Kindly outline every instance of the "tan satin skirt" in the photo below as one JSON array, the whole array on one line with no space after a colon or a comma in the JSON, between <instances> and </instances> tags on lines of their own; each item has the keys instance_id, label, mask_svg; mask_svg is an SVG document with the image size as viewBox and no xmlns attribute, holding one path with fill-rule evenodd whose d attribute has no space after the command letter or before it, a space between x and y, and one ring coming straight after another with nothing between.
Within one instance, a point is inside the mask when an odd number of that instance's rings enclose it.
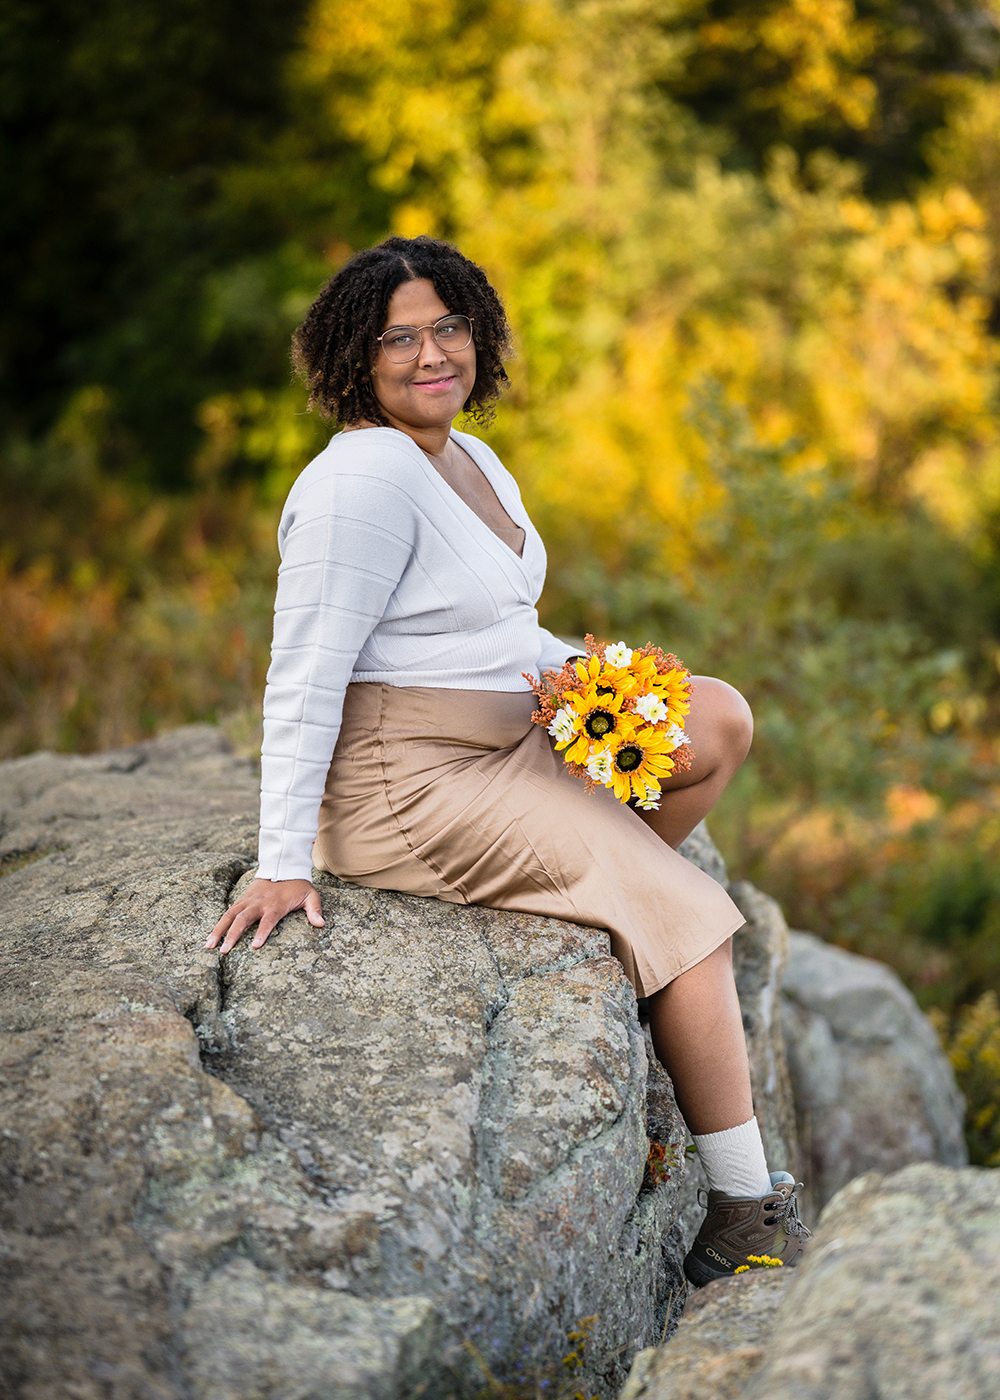
<instances>
[{"instance_id":1,"label":"tan satin skirt","mask_svg":"<svg viewBox=\"0 0 1000 1400\"><path fill-rule=\"evenodd\" d=\"M314 852L315 865L357 884L556 918L608 930L612 949L640 997L649 995L701 960L745 922L721 885L676 853L606 789L590 792L564 765L543 728L530 722L536 699L530 694L353 684L347 689L342 728L329 772Z\"/></svg>"}]
</instances>

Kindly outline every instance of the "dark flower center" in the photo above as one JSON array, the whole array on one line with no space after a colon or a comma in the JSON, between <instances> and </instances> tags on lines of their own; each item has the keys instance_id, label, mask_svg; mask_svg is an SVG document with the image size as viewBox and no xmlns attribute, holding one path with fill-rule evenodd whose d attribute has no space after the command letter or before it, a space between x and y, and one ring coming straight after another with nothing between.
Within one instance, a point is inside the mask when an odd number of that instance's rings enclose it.
<instances>
[{"instance_id":1,"label":"dark flower center","mask_svg":"<svg viewBox=\"0 0 1000 1400\"><path fill-rule=\"evenodd\" d=\"M584 728L590 737L596 739L602 738L615 729L616 721L613 714L605 710L593 710L588 716L584 724Z\"/></svg>"},{"instance_id":2,"label":"dark flower center","mask_svg":"<svg viewBox=\"0 0 1000 1400\"><path fill-rule=\"evenodd\" d=\"M633 772L641 766L644 756L644 751L636 745L625 745L620 748L615 756L615 766L623 773Z\"/></svg>"},{"instance_id":3,"label":"dark flower center","mask_svg":"<svg viewBox=\"0 0 1000 1400\"><path fill-rule=\"evenodd\" d=\"M614 688L609 686L596 686L596 694L603 696L614 696L616 692Z\"/></svg>"}]
</instances>

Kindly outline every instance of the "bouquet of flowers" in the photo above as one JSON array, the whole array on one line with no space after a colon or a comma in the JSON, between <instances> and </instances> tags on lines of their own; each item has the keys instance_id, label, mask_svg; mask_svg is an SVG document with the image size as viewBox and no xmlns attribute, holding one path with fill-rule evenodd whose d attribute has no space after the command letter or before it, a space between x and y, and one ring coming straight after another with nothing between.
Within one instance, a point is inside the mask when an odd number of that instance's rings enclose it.
<instances>
[{"instance_id":1,"label":"bouquet of flowers","mask_svg":"<svg viewBox=\"0 0 1000 1400\"><path fill-rule=\"evenodd\" d=\"M525 674L540 704L532 719L547 728L567 764L585 780L589 789L601 785L612 789L621 802L631 801L644 810L659 809L660 781L676 769L689 770L693 753L682 723L690 709L691 675L675 657L650 644L634 650L622 643L597 644L591 635L586 636L586 658L567 663L560 672L546 671L538 678Z\"/></svg>"}]
</instances>

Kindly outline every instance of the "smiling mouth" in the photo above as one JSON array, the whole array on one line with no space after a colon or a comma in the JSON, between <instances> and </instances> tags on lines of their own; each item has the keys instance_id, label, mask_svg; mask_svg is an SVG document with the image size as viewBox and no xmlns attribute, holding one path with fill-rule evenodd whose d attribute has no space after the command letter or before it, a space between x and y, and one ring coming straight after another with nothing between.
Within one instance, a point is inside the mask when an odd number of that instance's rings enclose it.
<instances>
[{"instance_id":1,"label":"smiling mouth","mask_svg":"<svg viewBox=\"0 0 1000 1400\"><path fill-rule=\"evenodd\" d=\"M438 387L447 385L454 381L455 376L449 376L441 377L426 381L413 381L415 387Z\"/></svg>"}]
</instances>

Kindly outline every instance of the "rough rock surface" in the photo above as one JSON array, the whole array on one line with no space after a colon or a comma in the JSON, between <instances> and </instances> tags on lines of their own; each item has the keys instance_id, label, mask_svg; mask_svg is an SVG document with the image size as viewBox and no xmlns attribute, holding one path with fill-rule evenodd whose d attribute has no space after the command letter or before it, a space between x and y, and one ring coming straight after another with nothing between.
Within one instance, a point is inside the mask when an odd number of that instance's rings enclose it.
<instances>
[{"instance_id":1,"label":"rough rock surface","mask_svg":"<svg viewBox=\"0 0 1000 1400\"><path fill-rule=\"evenodd\" d=\"M1000 1173L984 1169L954 1169L919 1163L883 1179L873 1172L854 1181L832 1200L821 1217L821 1229L786 1297L763 1365L746 1394L754 1400L995 1400L1000 1390Z\"/></svg>"},{"instance_id":2,"label":"rough rock surface","mask_svg":"<svg viewBox=\"0 0 1000 1400\"><path fill-rule=\"evenodd\" d=\"M995 1400L1000 1388L1000 1172L917 1163L883 1179L875 1172L854 1180L827 1205L801 1267L793 1272L763 1271L712 1285L693 1296L671 1343L639 1354L620 1400Z\"/></svg>"},{"instance_id":3,"label":"rough rock surface","mask_svg":"<svg viewBox=\"0 0 1000 1400\"><path fill-rule=\"evenodd\" d=\"M424 1400L470 1393L483 1379L473 1348L499 1377L562 1365L569 1331L596 1314L578 1381L583 1392L614 1395L634 1350L659 1338L680 1291L675 1172L656 1190L644 1175L648 1127L667 1147L682 1140L667 1078L649 1066L632 993L601 934L575 926L321 882L327 927L317 933L297 914L258 953L243 944L223 961L200 946L254 857L256 777L212 729L198 726L122 752L86 758L38 754L0 767L0 1051L0 1289L4 1314L0 1391L22 1400L264 1400Z\"/></svg>"},{"instance_id":4,"label":"rough rock surface","mask_svg":"<svg viewBox=\"0 0 1000 1400\"><path fill-rule=\"evenodd\" d=\"M963 1133L963 1102L951 1067L930 1024L898 977L884 964L837 949L808 934L792 933L782 983L781 1009L798 1119L798 1134L804 1157L803 1175L811 1193L811 1206L815 1211L851 1180L869 1169L888 1173L916 1161L934 1161L957 1168L968 1162Z\"/></svg>"},{"instance_id":5,"label":"rough rock surface","mask_svg":"<svg viewBox=\"0 0 1000 1400\"><path fill-rule=\"evenodd\" d=\"M0 765L0 1394L19 1400L439 1400L475 1393L486 1366L503 1379L548 1372L563 1379L568 1334L595 1317L575 1381L582 1392L612 1400L635 1351L662 1339L684 1293L679 1260L696 1217L697 1171L687 1173L678 1217L684 1134L667 1077L650 1060L631 992L602 934L567 924L369 891L322 878L326 928L318 933L298 914L258 953L242 945L224 960L202 950L203 939L254 862L257 777L211 727L193 727L120 752L85 758L42 754ZM732 890L749 921L734 943L756 1098L771 1162L795 1169L793 1117L778 1017L778 984L788 937L778 906L747 885ZM864 1021L921 1042L927 1028L899 1012L895 988L869 986ZM735 1292L709 1307L711 1288L692 1306L690 1342L718 1351ZM884 1034L840 1079L884 1086L883 1062L891 1049L905 1070L912 1052ZM721 1396L761 1361L744 1325L743 1356L715 1367ZM685 851L718 879L725 876L717 851L700 831ZM780 1286L768 1274L739 1292L768 1314ZM666 1148L667 1179L655 1189L645 1168L649 1135ZM798 1011L839 1024L797 977Z\"/></svg>"},{"instance_id":6,"label":"rough rock surface","mask_svg":"<svg viewBox=\"0 0 1000 1400\"><path fill-rule=\"evenodd\" d=\"M739 1400L764 1361L765 1349L772 1336L776 1318L794 1274L789 1270L761 1270L710 1284L689 1295L681 1321L669 1345L644 1350L637 1355L619 1400Z\"/></svg>"}]
</instances>

